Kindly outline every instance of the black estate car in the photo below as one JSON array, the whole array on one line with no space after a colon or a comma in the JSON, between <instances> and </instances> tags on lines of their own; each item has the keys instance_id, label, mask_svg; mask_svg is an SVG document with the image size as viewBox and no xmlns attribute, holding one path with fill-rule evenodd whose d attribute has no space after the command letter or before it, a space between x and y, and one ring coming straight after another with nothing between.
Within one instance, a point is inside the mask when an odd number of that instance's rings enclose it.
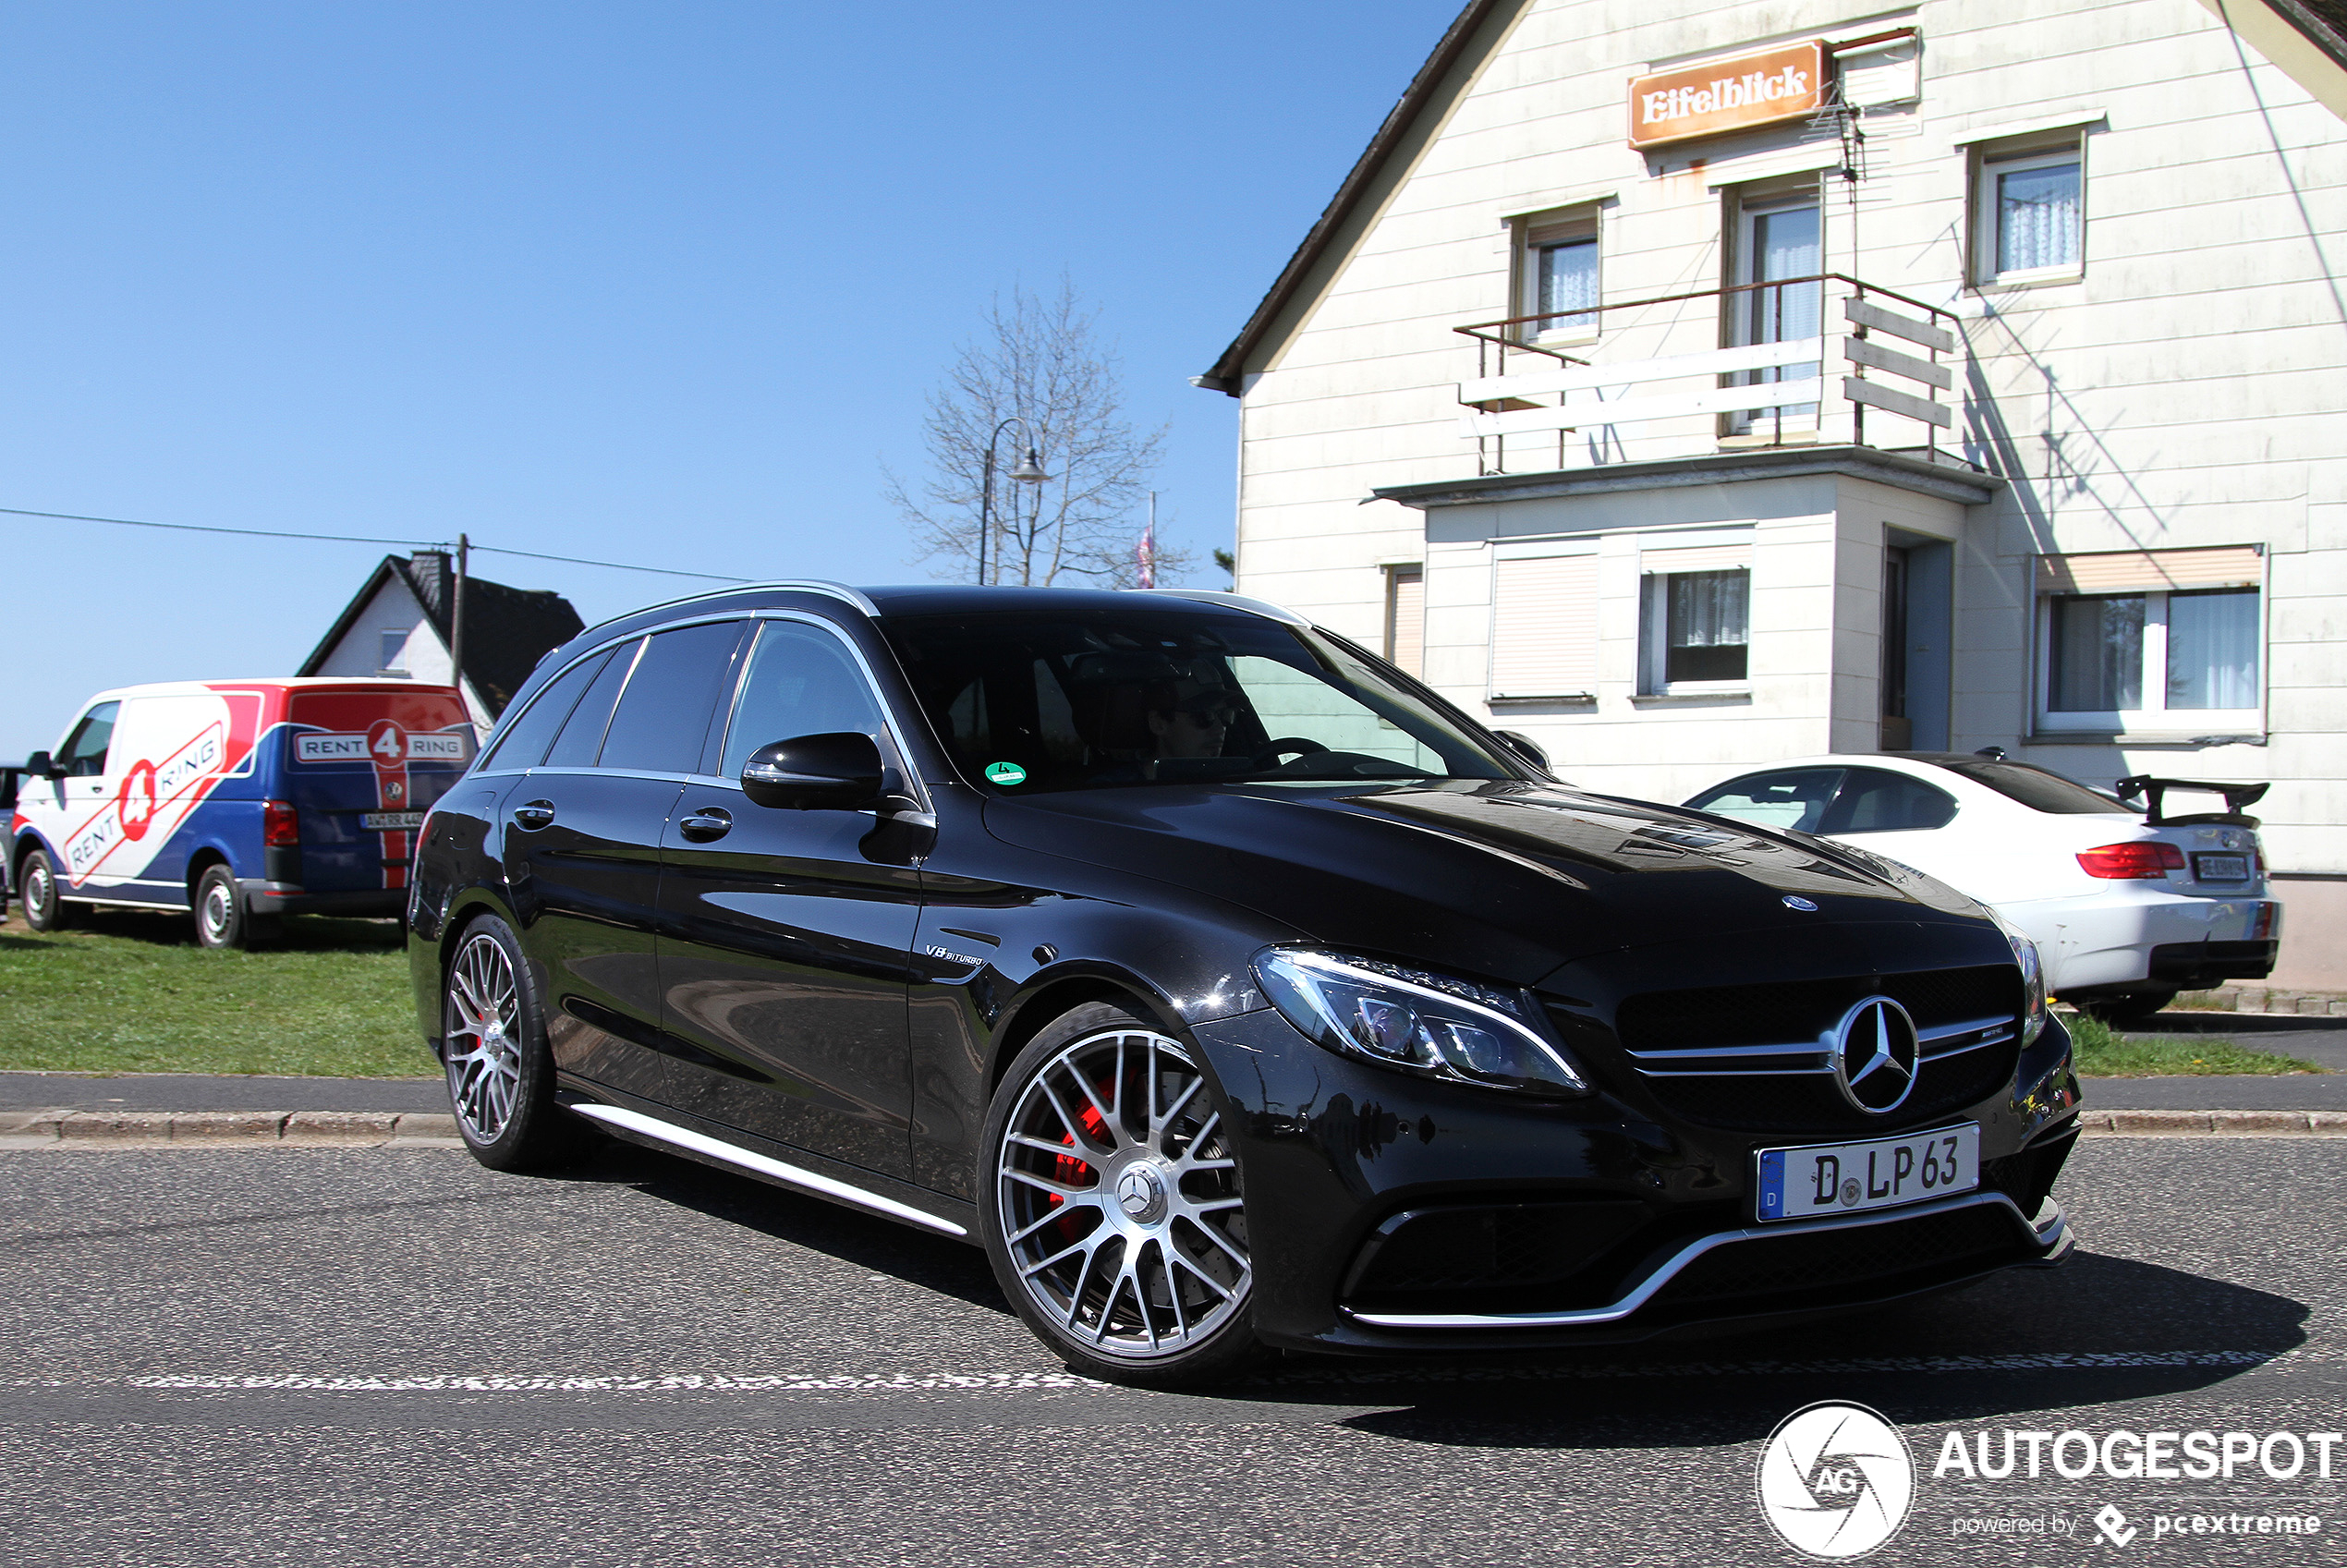
<instances>
[{"instance_id":1,"label":"black estate car","mask_svg":"<svg viewBox=\"0 0 2347 1568\"><path fill-rule=\"evenodd\" d=\"M1969 899L1899 864L1795 833L1571 789L1526 741L1490 731L1383 661L1277 608L1224 594L783 584L687 598L596 626L545 659L470 772L434 807L420 835L408 916L414 990L468 1144L505 1169L564 1158L592 1127L986 1246L1010 1301L1054 1352L1088 1374L1161 1385L1226 1375L1266 1345L1346 1353L1591 1344L1785 1319L1927 1293L2067 1252L2070 1235L2049 1189L2077 1134L2069 1038L2046 1010L2033 947Z\"/></svg>"}]
</instances>

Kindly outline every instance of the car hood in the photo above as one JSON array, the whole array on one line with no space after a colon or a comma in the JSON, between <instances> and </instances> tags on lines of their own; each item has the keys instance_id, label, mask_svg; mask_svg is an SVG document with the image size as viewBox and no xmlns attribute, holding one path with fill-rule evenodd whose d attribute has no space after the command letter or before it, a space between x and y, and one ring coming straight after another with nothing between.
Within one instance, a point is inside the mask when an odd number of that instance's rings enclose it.
<instances>
[{"instance_id":1,"label":"car hood","mask_svg":"<svg viewBox=\"0 0 2347 1568\"><path fill-rule=\"evenodd\" d=\"M1304 941L1465 968L1528 986L1565 963L1601 952L1750 933L1794 939L1823 925L1977 923L1985 917L1971 899L1911 869L1849 848L1672 808L1523 782L1305 789L1280 786L1145 787L991 799L984 820L993 836L1031 851L1112 866L1241 905L1294 929Z\"/></svg>"}]
</instances>

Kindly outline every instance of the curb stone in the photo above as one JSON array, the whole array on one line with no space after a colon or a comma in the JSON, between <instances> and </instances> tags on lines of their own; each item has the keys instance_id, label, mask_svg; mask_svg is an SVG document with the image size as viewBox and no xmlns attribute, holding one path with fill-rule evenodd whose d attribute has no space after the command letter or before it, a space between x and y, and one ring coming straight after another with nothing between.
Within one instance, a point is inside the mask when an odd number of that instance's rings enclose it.
<instances>
[{"instance_id":1,"label":"curb stone","mask_svg":"<svg viewBox=\"0 0 2347 1568\"><path fill-rule=\"evenodd\" d=\"M2083 1136L2347 1136L2347 1112L2326 1111L2230 1111L2121 1110L2083 1112L2079 1117Z\"/></svg>"},{"instance_id":2,"label":"curb stone","mask_svg":"<svg viewBox=\"0 0 2347 1568\"><path fill-rule=\"evenodd\" d=\"M271 1145L298 1147L462 1147L454 1115L446 1113L343 1112L103 1112L39 1110L0 1112L0 1148L116 1148L175 1146L250 1147Z\"/></svg>"}]
</instances>

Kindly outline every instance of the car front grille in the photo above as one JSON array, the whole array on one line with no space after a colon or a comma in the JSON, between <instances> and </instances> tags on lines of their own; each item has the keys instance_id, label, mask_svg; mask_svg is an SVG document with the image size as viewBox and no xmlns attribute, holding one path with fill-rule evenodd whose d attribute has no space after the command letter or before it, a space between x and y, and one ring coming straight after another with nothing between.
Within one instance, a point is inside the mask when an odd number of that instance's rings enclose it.
<instances>
[{"instance_id":1,"label":"car front grille","mask_svg":"<svg viewBox=\"0 0 2347 1568\"><path fill-rule=\"evenodd\" d=\"M1616 1009L1616 1033L1648 1088L1671 1110L1696 1123L1728 1129L1797 1132L1897 1126L1977 1102L2010 1079L2019 1051L2020 979L2011 965L1636 994ZM1830 1057L1833 1028L1851 1005L1879 993L1899 1002L1915 1019L1920 1039L1915 1084L1903 1101L1889 1114L1874 1115L1852 1106L1837 1088Z\"/></svg>"}]
</instances>

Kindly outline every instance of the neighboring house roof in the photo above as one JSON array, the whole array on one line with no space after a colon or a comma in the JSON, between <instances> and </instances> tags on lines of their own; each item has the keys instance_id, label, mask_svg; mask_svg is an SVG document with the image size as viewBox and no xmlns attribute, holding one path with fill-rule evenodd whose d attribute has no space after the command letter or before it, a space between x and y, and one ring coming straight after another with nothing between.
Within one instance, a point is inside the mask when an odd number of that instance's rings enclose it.
<instances>
[{"instance_id":1,"label":"neighboring house roof","mask_svg":"<svg viewBox=\"0 0 2347 1568\"><path fill-rule=\"evenodd\" d=\"M1409 140L1409 133L1424 109L1436 99L1487 19L1497 10L1520 11L1526 0L1469 0L1379 128L1326 209L1305 237L1243 329L1208 372L1191 379L1193 385L1238 396L1246 365L1319 261L1348 226L1348 223L1397 151Z\"/></svg>"},{"instance_id":2,"label":"neighboring house roof","mask_svg":"<svg viewBox=\"0 0 2347 1568\"><path fill-rule=\"evenodd\" d=\"M463 677L494 720L546 652L583 630L584 623L565 599L552 590L523 590L468 575L466 585L466 632ZM418 552L413 557L385 556L297 673L306 675L317 673L384 584L395 576L423 607L444 646L451 642L455 579L453 563L445 552Z\"/></svg>"}]
</instances>

